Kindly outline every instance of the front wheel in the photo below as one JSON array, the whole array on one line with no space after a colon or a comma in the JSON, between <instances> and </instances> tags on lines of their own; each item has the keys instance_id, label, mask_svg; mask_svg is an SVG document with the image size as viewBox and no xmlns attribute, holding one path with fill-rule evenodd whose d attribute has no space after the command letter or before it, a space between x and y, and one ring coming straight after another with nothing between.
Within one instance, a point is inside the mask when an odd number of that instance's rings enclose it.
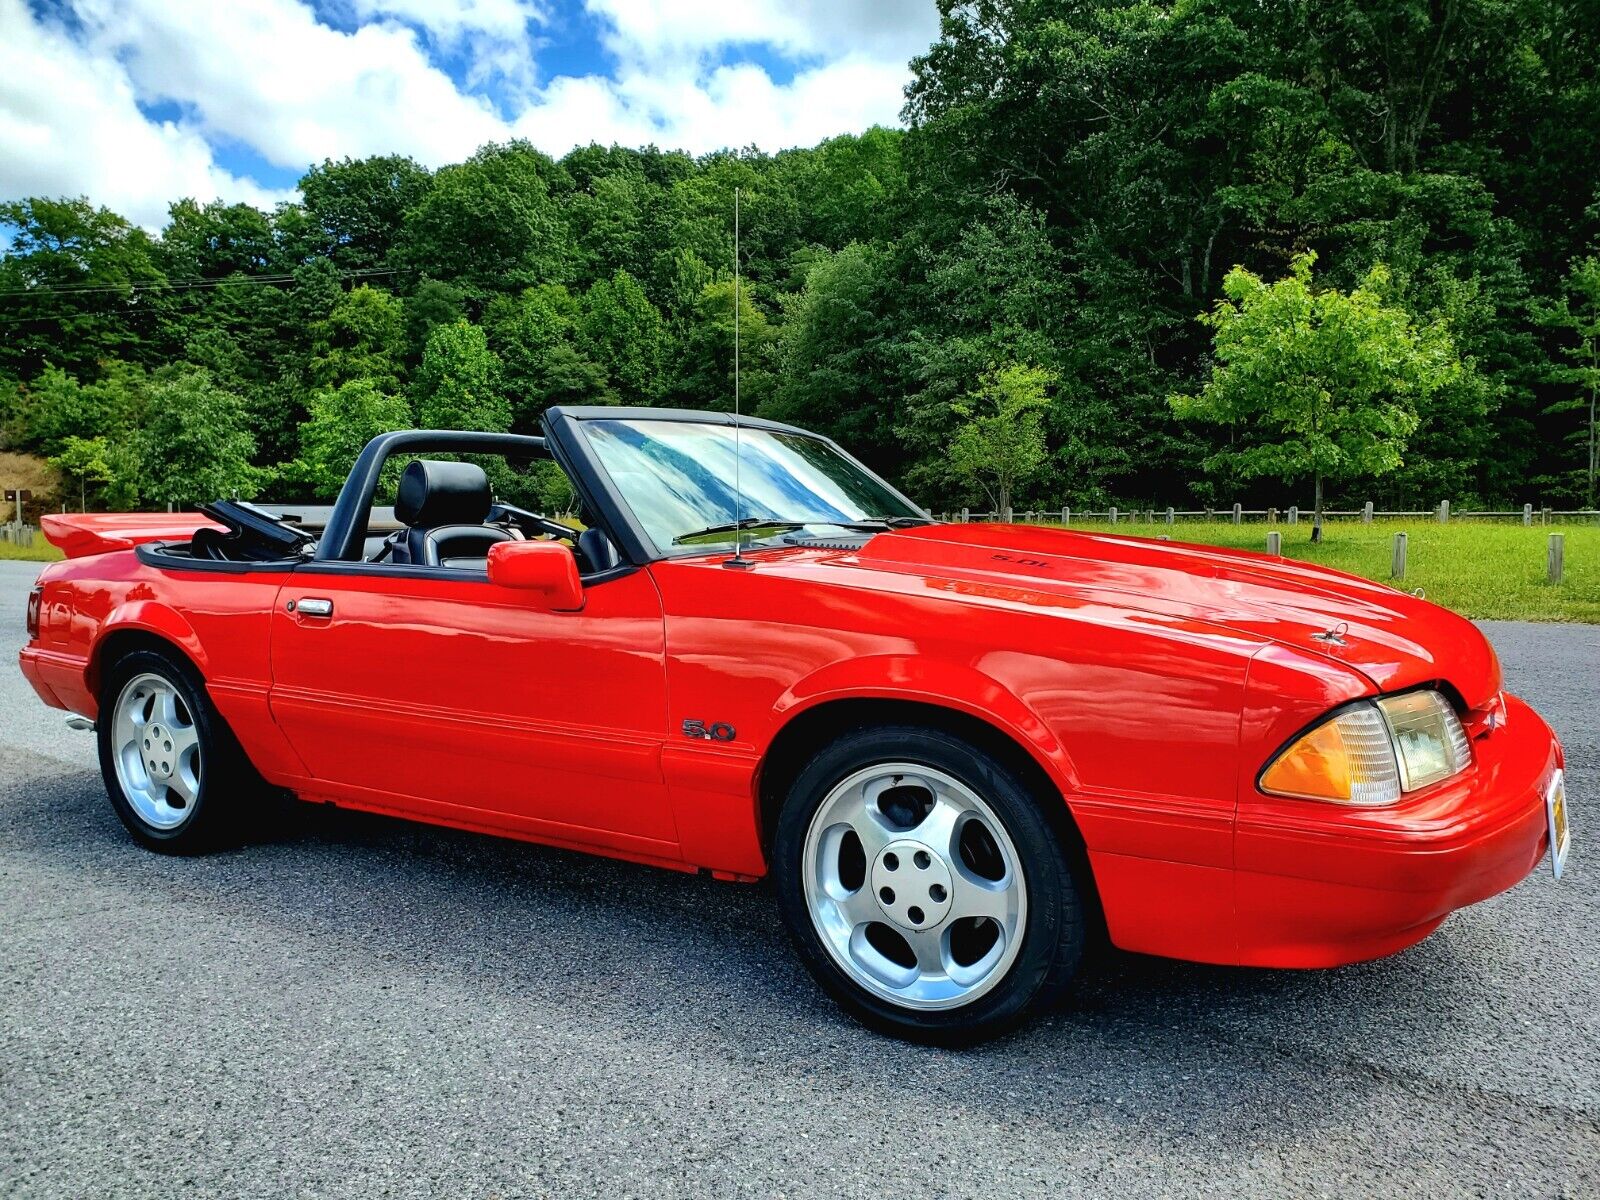
<instances>
[{"instance_id":1,"label":"front wheel","mask_svg":"<svg viewBox=\"0 0 1600 1200\"><path fill-rule=\"evenodd\" d=\"M825 748L795 780L780 816L774 843L774 872L786 922L805 963L826 990L858 1018L883 1032L944 1044L964 1044L1001 1033L1056 998L1070 981L1082 952L1086 924L1075 879L1058 835L1025 782L985 750L942 732L913 726L852 731Z\"/></svg>"}]
</instances>

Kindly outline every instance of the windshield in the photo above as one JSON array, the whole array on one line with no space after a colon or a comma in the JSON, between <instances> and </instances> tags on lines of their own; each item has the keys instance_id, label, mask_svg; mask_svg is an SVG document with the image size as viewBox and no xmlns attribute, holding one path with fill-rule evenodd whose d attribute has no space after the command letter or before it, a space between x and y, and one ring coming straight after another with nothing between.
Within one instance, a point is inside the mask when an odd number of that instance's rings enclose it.
<instances>
[{"instance_id":1,"label":"windshield","mask_svg":"<svg viewBox=\"0 0 1600 1200\"><path fill-rule=\"evenodd\" d=\"M582 421L582 429L612 481L656 545L664 551L676 546L756 541L809 525L840 526L887 521L924 520L924 515L889 486L816 437L746 427L740 430L739 476L743 498L735 510L735 432L732 426L688 421L599 419ZM731 528L737 519L744 532Z\"/></svg>"}]
</instances>

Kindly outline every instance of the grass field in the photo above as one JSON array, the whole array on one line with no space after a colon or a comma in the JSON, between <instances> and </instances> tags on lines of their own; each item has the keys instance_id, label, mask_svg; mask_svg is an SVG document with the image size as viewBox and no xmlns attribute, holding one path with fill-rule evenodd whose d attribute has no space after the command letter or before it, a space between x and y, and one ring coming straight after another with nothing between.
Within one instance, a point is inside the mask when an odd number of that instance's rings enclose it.
<instances>
[{"instance_id":1,"label":"grass field","mask_svg":"<svg viewBox=\"0 0 1600 1200\"><path fill-rule=\"evenodd\" d=\"M1169 535L1172 540L1264 551L1269 527L1281 532L1283 554L1413 590L1422 588L1427 598L1474 618L1600 622L1600 526L1542 526L1459 521L1443 525L1424 519L1406 521L1328 522L1321 545L1312 545L1308 520L1295 525L1233 524L1225 522L1132 523L1073 522L1071 528L1146 537ZM1546 583L1548 534L1555 531L1565 534L1565 568L1562 584ZM1408 569L1404 581L1389 581L1393 535L1400 530L1408 534Z\"/></svg>"},{"instance_id":2,"label":"grass field","mask_svg":"<svg viewBox=\"0 0 1600 1200\"><path fill-rule=\"evenodd\" d=\"M1403 585L1408 591L1421 587L1428 598L1473 618L1600 622L1600 526L1547 527L1459 521L1444 525L1426 520L1328 523L1321 546L1310 544L1310 524L1279 525L1284 555L1325 565L1388 583L1394 532L1408 532L1408 570ZM1174 540L1264 551L1268 526L1263 524L1119 522L1114 528L1105 522L1073 522L1071 528L1146 537L1169 535ZM51 562L62 554L38 535L32 548L0 541L0 558ZM1546 583L1546 544L1552 530L1565 533L1565 574L1560 585Z\"/></svg>"},{"instance_id":3,"label":"grass field","mask_svg":"<svg viewBox=\"0 0 1600 1200\"><path fill-rule=\"evenodd\" d=\"M33 546L24 547L16 545L8 541L0 540L0 560L15 560L44 562L58 560L63 557L62 552L48 542L40 534L35 534Z\"/></svg>"}]
</instances>

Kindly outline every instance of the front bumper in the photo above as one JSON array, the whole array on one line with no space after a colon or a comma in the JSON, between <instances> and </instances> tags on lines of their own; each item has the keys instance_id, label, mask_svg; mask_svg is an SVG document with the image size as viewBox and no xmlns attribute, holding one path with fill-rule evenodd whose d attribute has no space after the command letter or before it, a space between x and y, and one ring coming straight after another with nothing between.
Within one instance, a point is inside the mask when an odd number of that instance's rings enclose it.
<instances>
[{"instance_id":1,"label":"front bumper","mask_svg":"<svg viewBox=\"0 0 1600 1200\"><path fill-rule=\"evenodd\" d=\"M1529 875L1549 849L1544 792L1563 761L1559 743L1544 721L1525 703L1507 695L1505 725L1473 743L1474 765L1460 775L1386 809L1353 810L1312 802L1288 802L1258 795L1239 807L1235 847L1236 963L1287 968L1331 966L1383 956L1431 934L1450 912L1502 892Z\"/></svg>"}]
</instances>

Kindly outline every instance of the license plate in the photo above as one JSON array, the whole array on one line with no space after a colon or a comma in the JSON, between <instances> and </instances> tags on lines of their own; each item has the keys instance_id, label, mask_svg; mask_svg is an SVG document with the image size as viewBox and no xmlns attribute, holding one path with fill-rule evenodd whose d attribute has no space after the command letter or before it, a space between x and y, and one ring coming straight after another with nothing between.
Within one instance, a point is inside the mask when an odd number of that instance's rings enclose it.
<instances>
[{"instance_id":1,"label":"license plate","mask_svg":"<svg viewBox=\"0 0 1600 1200\"><path fill-rule=\"evenodd\" d=\"M1553 875L1557 879L1561 878L1570 844L1570 833L1567 816L1563 770L1557 770L1546 792L1546 805Z\"/></svg>"}]
</instances>

